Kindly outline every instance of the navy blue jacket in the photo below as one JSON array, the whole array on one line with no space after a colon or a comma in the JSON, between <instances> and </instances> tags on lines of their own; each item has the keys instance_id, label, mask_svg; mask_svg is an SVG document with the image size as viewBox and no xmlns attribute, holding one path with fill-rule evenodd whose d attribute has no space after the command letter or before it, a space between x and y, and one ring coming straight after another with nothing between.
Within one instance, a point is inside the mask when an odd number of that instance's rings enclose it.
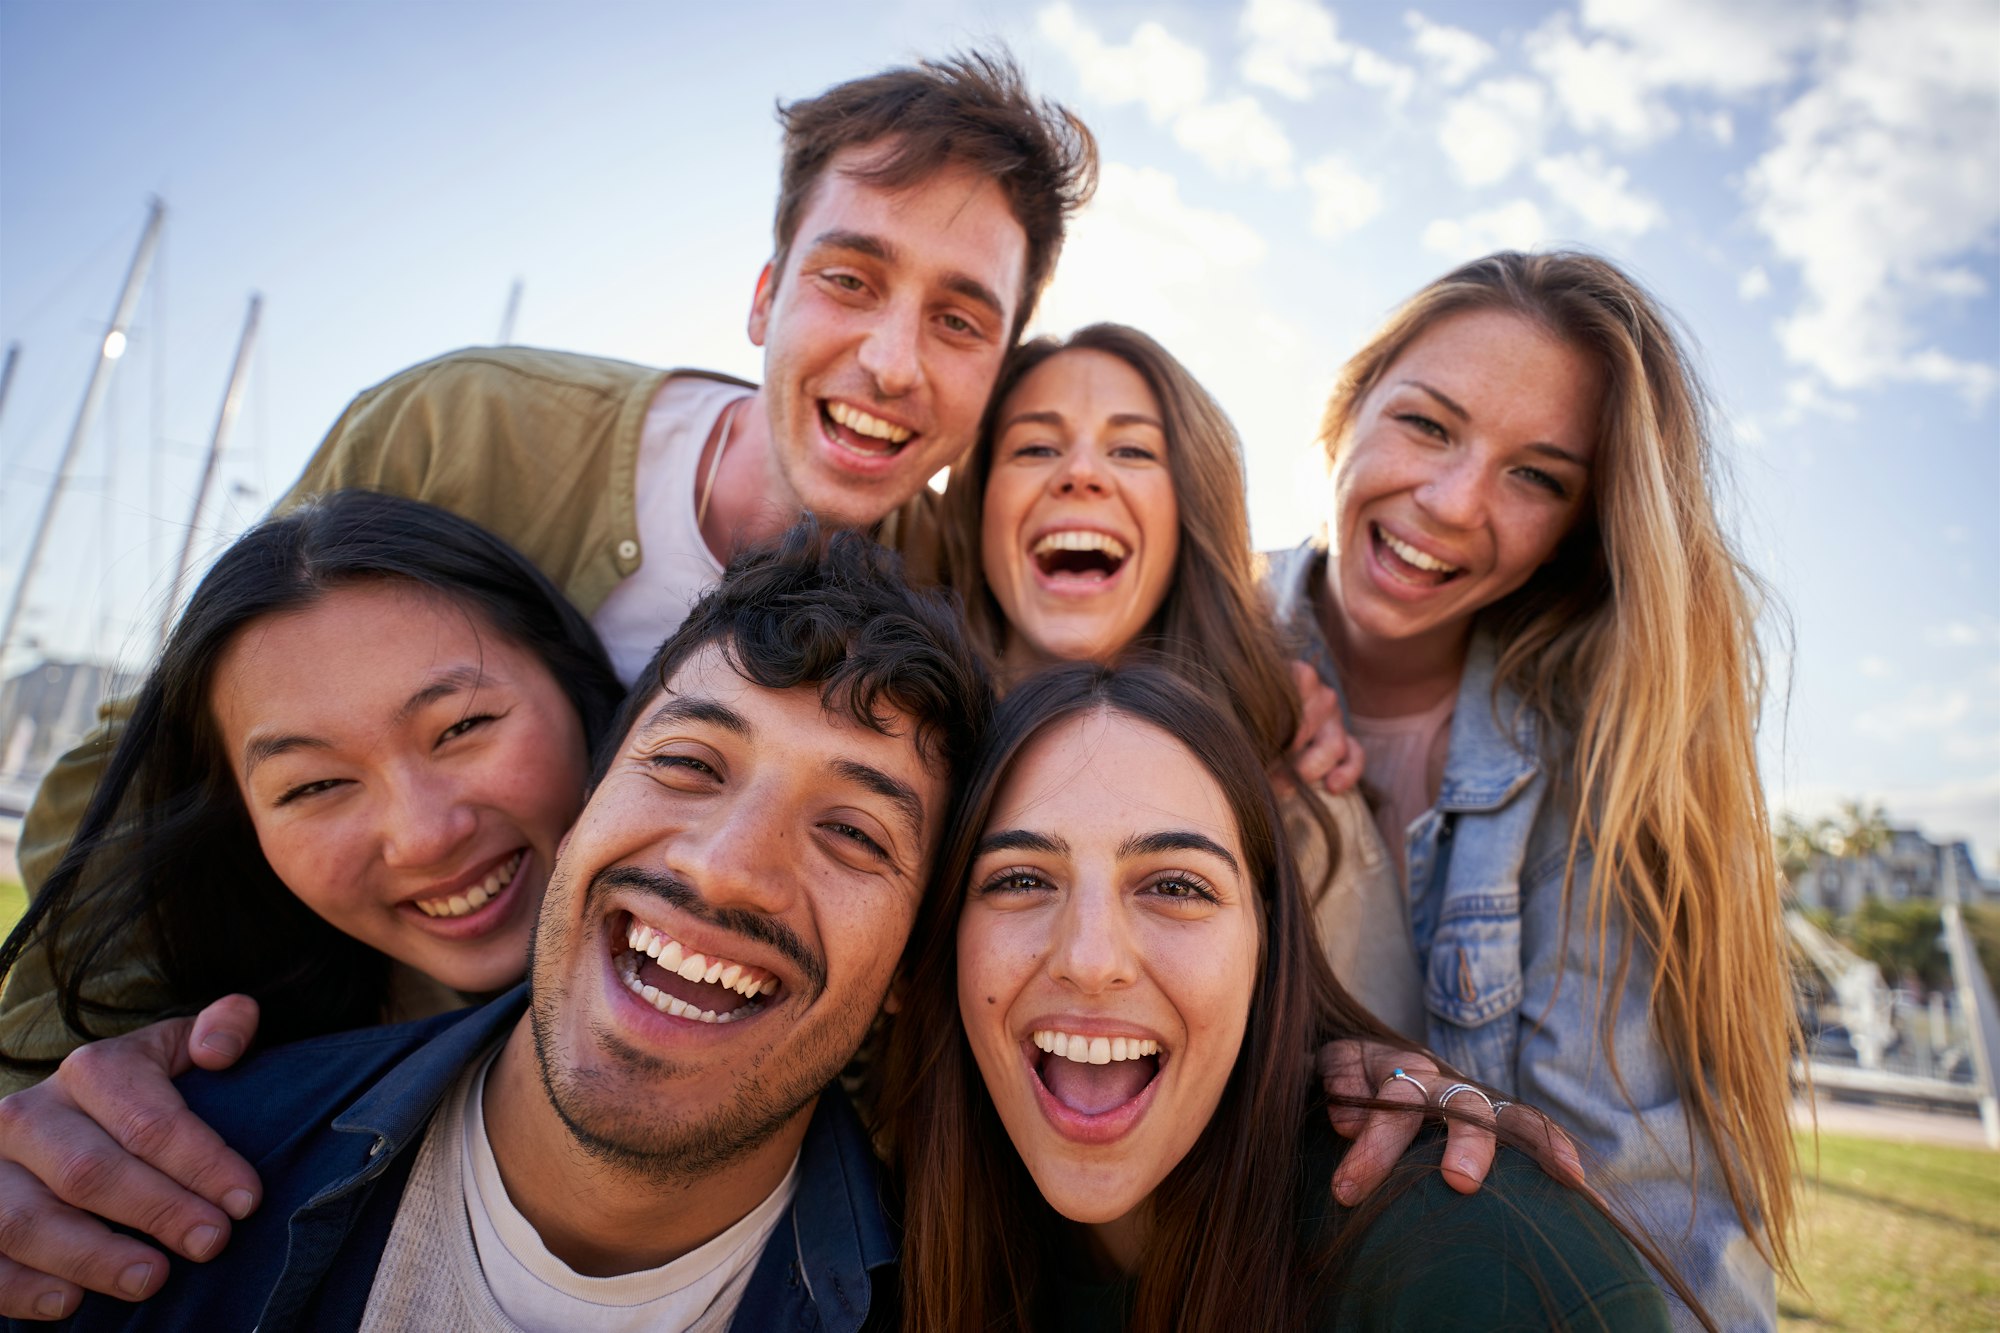
<instances>
[{"instance_id":1,"label":"navy blue jacket","mask_svg":"<svg viewBox=\"0 0 2000 1333\"><path fill-rule=\"evenodd\" d=\"M175 1258L165 1288L140 1306L89 1294L72 1322L78 1328L246 1330L353 1329L359 1322L422 1136L444 1097L464 1071L505 1036L525 1011L525 986L481 1007L409 1024L332 1035L263 1052L225 1074L192 1073L178 1082L191 1107L260 1173L266 1196L256 1215L236 1225L227 1249L206 1265ZM879 1166L845 1096L836 1085L821 1096L802 1146L797 1192L753 1271L733 1326L740 1329L843 1333L893 1324L895 1242L881 1203Z\"/></svg>"}]
</instances>

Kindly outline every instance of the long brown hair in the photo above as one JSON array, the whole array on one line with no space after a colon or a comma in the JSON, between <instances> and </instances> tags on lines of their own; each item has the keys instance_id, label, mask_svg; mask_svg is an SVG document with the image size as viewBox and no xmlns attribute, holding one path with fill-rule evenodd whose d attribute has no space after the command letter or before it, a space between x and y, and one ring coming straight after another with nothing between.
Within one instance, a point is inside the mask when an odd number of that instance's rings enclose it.
<instances>
[{"instance_id":1,"label":"long brown hair","mask_svg":"<svg viewBox=\"0 0 2000 1333\"><path fill-rule=\"evenodd\" d=\"M1268 764L1283 755L1298 725L1298 701L1255 567L1250 538L1241 448L1236 432L1218 404L1168 351L1143 332L1121 325L1103 322L1080 329L1065 340L1042 336L1016 349L1000 371L977 444L965 460L954 466L944 501L942 580L961 594L974 643L995 663L1006 644L1007 622L986 581L980 545L985 488L992 464L999 415L1012 391L1037 367L1067 350L1095 350L1117 357L1143 377L1159 404L1167 443L1167 460L1179 514L1179 551L1166 600L1132 649L1156 655L1237 714Z\"/></svg>"},{"instance_id":2,"label":"long brown hair","mask_svg":"<svg viewBox=\"0 0 2000 1333\"><path fill-rule=\"evenodd\" d=\"M956 934L970 869L1003 780L1027 742L1063 720L1103 710L1150 724L1179 739L1217 780L1235 820L1264 935L1241 1051L1214 1114L1187 1156L1164 1179L1148 1201L1148 1230L1129 1319L1136 1329L1289 1330L1308 1325L1368 1224L1422 1173L1411 1169L1316 1242L1301 1234L1300 1218L1325 1213L1326 1181L1301 1170L1301 1147L1311 1120L1326 1113L1308 1055L1330 1039L1356 1037L1407 1046L1341 989L1320 951L1258 754L1225 710L1171 671L1143 665L1115 669L1082 663L1039 674L1008 695L952 809L934 874L902 961L907 988L888 1042L879 1123L903 1192L903 1324L914 1329L1031 1328L1046 1294L1052 1246L1074 1231L1045 1201L1002 1126L964 1035L958 1007ZM1705 1323L1691 1292L1654 1248L1613 1217L1612 1225L1644 1254ZM1501 1138L1520 1147L1521 1136L1503 1126Z\"/></svg>"},{"instance_id":3,"label":"long brown hair","mask_svg":"<svg viewBox=\"0 0 2000 1333\"><path fill-rule=\"evenodd\" d=\"M1606 1057L1617 1074L1610 1034L1637 937L1656 961L1649 1005L1695 1132L1712 1144L1725 1185L1747 1232L1779 1271L1790 1273L1796 1151L1789 1125L1789 1070L1799 1039L1786 963L1778 879L1754 742L1764 676L1755 623L1768 595L1722 530L1713 498L1718 479L1708 398L1671 318L1640 285L1603 258L1581 252L1500 253L1466 264L1419 291L1346 365L1326 408L1319 437L1331 465L1349 442L1361 403L1406 348L1441 319L1472 310L1516 313L1596 360L1605 379L1590 511L1543 571L1483 614L1502 646L1497 678L1573 743L1569 754L1550 755L1578 808L1563 886L1566 922L1579 853L1594 852L1585 923L1603 950L1615 915L1632 921L1605 975L1579 981L1599 988Z\"/></svg>"}]
</instances>

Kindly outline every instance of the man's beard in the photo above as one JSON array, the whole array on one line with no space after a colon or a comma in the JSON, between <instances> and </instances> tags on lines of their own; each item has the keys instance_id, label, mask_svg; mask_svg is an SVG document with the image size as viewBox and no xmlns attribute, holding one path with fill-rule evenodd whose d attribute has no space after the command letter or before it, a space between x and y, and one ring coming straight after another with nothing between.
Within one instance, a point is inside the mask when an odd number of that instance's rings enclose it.
<instances>
[{"instance_id":1,"label":"man's beard","mask_svg":"<svg viewBox=\"0 0 2000 1333\"><path fill-rule=\"evenodd\" d=\"M725 1103L704 1114L683 1112L672 1103L673 1085L699 1076L672 1060L636 1048L605 1025L593 1030L591 1048L606 1060L607 1068L565 1068L558 1052L558 1019L566 1004L560 985L542 985L536 964L544 942L539 930L530 944L530 1023L542 1088L556 1114L588 1157L652 1184L679 1184L711 1175L755 1150L789 1123L838 1076L865 1034L872 1014L820 1013L816 1028L781 1070L765 1070L766 1050L740 1070L708 1071L709 1079L735 1074L733 1093ZM589 897L605 886L646 887L692 914L716 918L691 890L668 877L625 867L594 878ZM793 943L783 951L805 955L811 966L802 970L813 993L805 998L810 1013L824 996L825 963ZM573 958L572 925L549 919L549 951L559 958Z\"/></svg>"}]
</instances>

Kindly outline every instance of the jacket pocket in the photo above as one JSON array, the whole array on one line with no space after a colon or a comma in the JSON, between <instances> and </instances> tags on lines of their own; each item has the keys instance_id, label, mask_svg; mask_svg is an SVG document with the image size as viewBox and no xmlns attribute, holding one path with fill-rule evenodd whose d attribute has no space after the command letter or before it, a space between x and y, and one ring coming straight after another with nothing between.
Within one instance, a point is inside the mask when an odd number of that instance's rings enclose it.
<instances>
[{"instance_id":1,"label":"jacket pocket","mask_svg":"<svg viewBox=\"0 0 2000 1333\"><path fill-rule=\"evenodd\" d=\"M1518 893L1499 895L1472 895L1448 905L1434 935L1426 968L1424 1001L1427 1009L1440 1020L1464 1028L1478 1027L1518 1008L1522 999L1521 936Z\"/></svg>"}]
</instances>

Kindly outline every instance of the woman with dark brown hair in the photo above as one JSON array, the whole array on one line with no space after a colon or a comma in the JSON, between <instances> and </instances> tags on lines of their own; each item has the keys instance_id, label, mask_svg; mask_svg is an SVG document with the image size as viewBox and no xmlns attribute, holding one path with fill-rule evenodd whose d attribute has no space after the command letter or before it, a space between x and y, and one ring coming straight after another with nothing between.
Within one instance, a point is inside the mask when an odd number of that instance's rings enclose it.
<instances>
[{"instance_id":1,"label":"woman with dark brown hair","mask_svg":"<svg viewBox=\"0 0 2000 1333\"><path fill-rule=\"evenodd\" d=\"M1340 1151L1326 1126L1310 1053L1329 1039L1390 1035L1339 988L1317 947L1255 746L1215 702L1167 671L1076 666L1032 678L1007 698L956 806L905 959L908 988L886 1061L883 1124L903 1188L905 1325L925 1329L1667 1328L1666 1305L1622 1233L1592 1202L1504 1151L1486 1190L1465 1198L1444 1185L1434 1136L1410 1155L1391 1187L1357 1211L1333 1206L1326 1185ZM1479 1108L1485 1094L1469 1086L1448 1096L1447 1115ZM1503 1136L1524 1117L1501 1116Z\"/></svg>"},{"instance_id":2,"label":"woman with dark brown hair","mask_svg":"<svg viewBox=\"0 0 2000 1333\"><path fill-rule=\"evenodd\" d=\"M963 599L972 633L1006 687L1055 662L1116 662L1143 653L1203 689L1241 722L1270 771L1283 777L1302 728L1299 688L1324 689L1282 649L1251 549L1241 448L1227 416L1184 366L1153 339L1127 326L1100 322L1061 340L1041 337L1020 347L1001 371L975 451L953 473L945 501L943 573ZM1334 796L1307 782L1285 800L1284 811L1334 968L1345 985L1397 1031L1421 1034L1420 983L1394 871L1365 804L1352 789Z\"/></svg>"}]
</instances>

